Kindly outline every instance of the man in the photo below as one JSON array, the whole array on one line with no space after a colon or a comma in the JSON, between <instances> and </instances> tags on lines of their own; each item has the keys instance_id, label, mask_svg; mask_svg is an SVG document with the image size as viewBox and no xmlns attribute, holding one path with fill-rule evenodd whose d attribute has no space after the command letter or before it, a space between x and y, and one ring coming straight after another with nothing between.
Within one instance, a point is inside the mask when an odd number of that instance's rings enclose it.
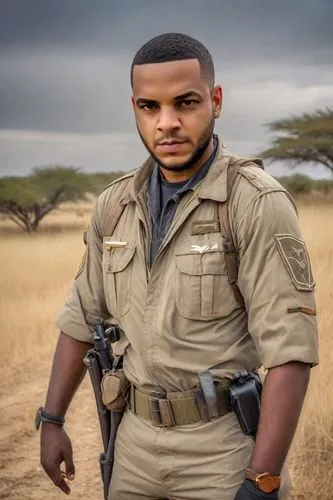
<instances>
[{"instance_id":1,"label":"man","mask_svg":"<svg viewBox=\"0 0 333 500\"><path fill-rule=\"evenodd\" d=\"M222 111L222 88L214 83L214 68L210 54L200 42L183 34L167 33L150 40L135 55L131 69L132 101L138 132L151 158L139 169L107 187L96 202L88 232L85 259L74 281L72 293L56 320L60 331L45 407L47 415L63 417L86 371L82 361L91 344L93 329L100 319L119 324L124 332L117 345L118 353L124 353L124 372L131 385L131 401L124 414L117 434L114 465L109 494L112 500L151 499L249 500L278 498L281 471L294 435L308 383L310 367L318 363L313 277L294 205L282 186L250 160L239 171L228 203L229 219L239 260L238 285L245 304L240 306L229 282L218 217L218 205L226 200L226 171L233 158L213 133L215 121ZM199 373L210 372L217 388L229 383L239 370L256 371L262 364L268 371L262 395L260 423L255 442L243 433L234 412L221 399L218 414L204 422L200 417L193 398L194 389L199 387ZM60 465L64 460L68 479L74 478L71 444L63 428L50 422L43 422L41 438L42 464L54 483L69 494L69 487L61 475ZM162 393L172 415L161 426L157 425L149 406L152 392ZM125 206L113 234L103 232L113 199ZM182 399L183 409L177 414L176 405Z\"/></svg>"}]
</instances>

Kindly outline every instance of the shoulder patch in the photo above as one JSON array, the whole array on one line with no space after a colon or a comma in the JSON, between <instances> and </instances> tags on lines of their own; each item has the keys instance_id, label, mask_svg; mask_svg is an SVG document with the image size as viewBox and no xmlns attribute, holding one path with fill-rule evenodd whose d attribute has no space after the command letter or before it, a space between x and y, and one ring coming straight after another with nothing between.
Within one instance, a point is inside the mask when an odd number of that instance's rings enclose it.
<instances>
[{"instance_id":1,"label":"shoulder patch","mask_svg":"<svg viewBox=\"0 0 333 500\"><path fill-rule=\"evenodd\" d=\"M290 234L276 234L275 239L276 245L282 260L289 274L296 289L302 291L312 291L315 284L312 272L308 253L304 241Z\"/></svg>"}]
</instances>

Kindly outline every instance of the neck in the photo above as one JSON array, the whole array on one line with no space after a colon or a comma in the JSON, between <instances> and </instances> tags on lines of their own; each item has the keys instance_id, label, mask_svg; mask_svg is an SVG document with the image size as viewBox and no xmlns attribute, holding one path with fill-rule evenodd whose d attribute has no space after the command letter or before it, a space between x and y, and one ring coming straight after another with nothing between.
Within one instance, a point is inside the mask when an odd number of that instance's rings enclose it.
<instances>
[{"instance_id":1,"label":"neck","mask_svg":"<svg viewBox=\"0 0 333 500\"><path fill-rule=\"evenodd\" d=\"M205 151L198 161L193 165L189 168L183 171L172 170L168 170L160 166L161 173L167 182L173 183L184 182L188 180L195 175L198 170L203 166L212 154L214 150L214 146L213 135Z\"/></svg>"}]
</instances>

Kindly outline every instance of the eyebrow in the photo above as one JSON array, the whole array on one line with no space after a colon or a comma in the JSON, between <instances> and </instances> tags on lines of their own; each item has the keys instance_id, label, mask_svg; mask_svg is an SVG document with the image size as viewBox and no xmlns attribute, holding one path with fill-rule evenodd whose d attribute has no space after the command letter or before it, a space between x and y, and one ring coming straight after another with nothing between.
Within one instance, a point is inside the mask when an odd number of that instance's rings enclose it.
<instances>
[{"instance_id":1,"label":"eyebrow","mask_svg":"<svg viewBox=\"0 0 333 500\"><path fill-rule=\"evenodd\" d=\"M179 95L174 98L175 101L183 100L187 98L195 96L201 99L202 97L199 93L193 90L186 92L183 94Z\"/></svg>"},{"instance_id":2,"label":"eyebrow","mask_svg":"<svg viewBox=\"0 0 333 500\"><path fill-rule=\"evenodd\" d=\"M184 100L190 97L198 97L200 100L202 97L199 93L193 90L186 92L175 97L174 100L176 102ZM156 104L158 101L151 99L140 97L136 100L136 105L145 104Z\"/></svg>"}]
</instances>

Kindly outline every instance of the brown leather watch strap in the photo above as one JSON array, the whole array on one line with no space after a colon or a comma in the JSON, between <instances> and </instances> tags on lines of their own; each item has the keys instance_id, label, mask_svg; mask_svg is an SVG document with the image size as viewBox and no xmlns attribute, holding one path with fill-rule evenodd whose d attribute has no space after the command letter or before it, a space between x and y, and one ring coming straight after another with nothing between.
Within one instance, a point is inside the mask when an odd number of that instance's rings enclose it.
<instances>
[{"instance_id":1,"label":"brown leather watch strap","mask_svg":"<svg viewBox=\"0 0 333 500\"><path fill-rule=\"evenodd\" d=\"M274 475L268 472L263 472L259 473L249 468L245 468L245 478L255 482L258 489L266 493L269 493L274 490L280 488L281 479L279 475Z\"/></svg>"}]
</instances>

